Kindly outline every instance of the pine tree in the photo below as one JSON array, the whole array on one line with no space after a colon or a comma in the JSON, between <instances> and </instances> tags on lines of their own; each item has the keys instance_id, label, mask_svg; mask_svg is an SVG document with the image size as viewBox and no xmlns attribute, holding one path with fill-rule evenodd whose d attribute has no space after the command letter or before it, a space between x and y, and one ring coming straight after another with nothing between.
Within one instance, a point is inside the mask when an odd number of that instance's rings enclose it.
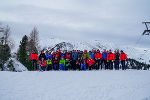
<instances>
[{"instance_id":1,"label":"pine tree","mask_svg":"<svg viewBox=\"0 0 150 100\"><path fill-rule=\"evenodd\" d=\"M10 52L11 54L11 50L9 46L7 45L9 44L3 44L5 45L0 45L0 67L3 72L4 68L4 65L6 62L11 56Z\"/></svg>"},{"instance_id":2,"label":"pine tree","mask_svg":"<svg viewBox=\"0 0 150 100\"><path fill-rule=\"evenodd\" d=\"M9 45L10 41L9 37L10 35L10 28L7 24L7 27L2 28L1 26L0 30L0 34L1 32L0 39L0 67L3 72L4 69L4 65L11 56L11 50Z\"/></svg>"},{"instance_id":3,"label":"pine tree","mask_svg":"<svg viewBox=\"0 0 150 100\"><path fill-rule=\"evenodd\" d=\"M28 42L28 38L25 34L25 36L23 36L22 40L20 42L19 49L17 53L17 57L18 61L20 61L23 65L27 67L28 63L28 58L27 51L26 47Z\"/></svg>"}]
</instances>

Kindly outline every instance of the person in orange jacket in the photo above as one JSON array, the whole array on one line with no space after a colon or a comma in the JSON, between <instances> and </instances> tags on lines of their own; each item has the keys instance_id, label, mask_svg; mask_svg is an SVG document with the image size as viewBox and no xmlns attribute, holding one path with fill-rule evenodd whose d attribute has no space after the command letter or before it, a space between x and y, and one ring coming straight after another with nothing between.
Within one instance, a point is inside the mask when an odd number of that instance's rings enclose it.
<instances>
[{"instance_id":1,"label":"person in orange jacket","mask_svg":"<svg viewBox=\"0 0 150 100\"><path fill-rule=\"evenodd\" d=\"M33 51L31 54L31 58L32 70L37 70L37 64L38 58L38 54Z\"/></svg>"},{"instance_id":2,"label":"person in orange jacket","mask_svg":"<svg viewBox=\"0 0 150 100\"><path fill-rule=\"evenodd\" d=\"M108 68L108 69L113 70L113 62L115 58L115 56L111 51L110 49L109 52L107 55Z\"/></svg>"},{"instance_id":3,"label":"person in orange jacket","mask_svg":"<svg viewBox=\"0 0 150 100\"><path fill-rule=\"evenodd\" d=\"M99 71L100 66L100 62L102 57L102 55L98 49L94 56L96 63L96 67L95 65L97 71L98 69Z\"/></svg>"},{"instance_id":4,"label":"person in orange jacket","mask_svg":"<svg viewBox=\"0 0 150 100\"><path fill-rule=\"evenodd\" d=\"M88 63L89 70L94 69L94 66L95 62L90 56L88 60L87 61L87 65Z\"/></svg>"},{"instance_id":5,"label":"person in orange jacket","mask_svg":"<svg viewBox=\"0 0 150 100\"><path fill-rule=\"evenodd\" d=\"M127 55L122 51L124 50L121 50L120 59L122 67L122 70L126 70L126 67L125 62L127 59Z\"/></svg>"},{"instance_id":6,"label":"person in orange jacket","mask_svg":"<svg viewBox=\"0 0 150 100\"><path fill-rule=\"evenodd\" d=\"M44 59L43 57L39 64L39 70L41 71L45 71L46 61Z\"/></svg>"}]
</instances>

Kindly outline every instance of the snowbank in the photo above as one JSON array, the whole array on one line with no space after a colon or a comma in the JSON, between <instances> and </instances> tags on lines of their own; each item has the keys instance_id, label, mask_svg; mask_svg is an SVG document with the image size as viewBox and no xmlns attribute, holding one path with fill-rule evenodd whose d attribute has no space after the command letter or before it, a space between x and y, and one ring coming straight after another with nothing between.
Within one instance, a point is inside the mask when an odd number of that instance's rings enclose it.
<instances>
[{"instance_id":1,"label":"snowbank","mask_svg":"<svg viewBox=\"0 0 150 100\"><path fill-rule=\"evenodd\" d=\"M11 70L7 67L10 61L11 60L12 60L13 68L14 66L14 71L20 72L25 71L27 71L27 68L17 60L14 58L10 58L6 63L4 66L5 66L5 70L8 71L13 71Z\"/></svg>"},{"instance_id":2,"label":"snowbank","mask_svg":"<svg viewBox=\"0 0 150 100\"><path fill-rule=\"evenodd\" d=\"M68 72L61 71L39 72L38 71L32 72L27 71L25 72L20 73L16 72L0 72L0 100L150 100L150 81L149 77L150 75L150 71L149 71L148 71L126 70L128 71L66 71Z\"/></svg>"}]
</instances>

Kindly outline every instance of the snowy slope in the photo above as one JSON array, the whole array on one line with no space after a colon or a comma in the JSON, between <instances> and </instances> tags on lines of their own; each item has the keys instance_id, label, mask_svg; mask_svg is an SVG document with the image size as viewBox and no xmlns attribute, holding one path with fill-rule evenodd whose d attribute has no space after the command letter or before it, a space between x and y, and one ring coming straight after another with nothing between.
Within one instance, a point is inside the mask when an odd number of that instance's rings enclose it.
<instances>
[{"instance_id":1,"label":"snowy slope","mask_svg":"<svg viewBox=\"0 0 150 100\"><path fill-rule=\"evenodd\" d=\"M149 78L150 74L150 71L145 71L130 70L126 71L74 71L66 71L68 72L63 71L41 72L28 72L28 71L20 73L16 72L17 73L9 72L0 72L0 100L150 100L150 82Z\"/></svg>"},{"instance_id":2,"label":"snowy slope","mask_svg":"<svg viewBox=\"0 0 150 100\"><path fill-rule=\"evenodd\" d=\"M12 63L14 67L14 70L18 72L27 71L28 71L26 67L17 60L15 59L17 58L11 58L5 63L4 67L5 65L5 70L10 71L9 67L8 69L7 67L10 60L12 60ZM11 71L12 71L12 70L11 69Z\"/></svg>"}]
</instances>

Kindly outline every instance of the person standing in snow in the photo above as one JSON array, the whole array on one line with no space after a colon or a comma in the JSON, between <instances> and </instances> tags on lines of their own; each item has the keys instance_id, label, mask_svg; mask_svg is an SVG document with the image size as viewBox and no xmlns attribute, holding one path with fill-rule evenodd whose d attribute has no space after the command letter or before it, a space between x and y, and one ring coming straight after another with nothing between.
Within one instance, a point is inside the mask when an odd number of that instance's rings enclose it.
<instances>
[{"instance_id":1,"label":"person standing in snow","mask_svg":"<svg viewBox=\"0 0 150 100\"><path fill-rule=\"evenodd\" d=\"M96 70L99 70L100 68L100 64L102 56L102 55L98 49L97 52L96 52L94 57L95 57L96 64L95 68L96 66Z\"/></svg>"},{"instance_id":2,"label":"person standing in snow","mask_svg":"<svg viewBox=\"0 0 150 100\"><path fill-rule=\"evenodd\" d=\"M66 62L64 58L60 58L62 59L59 61L60 70L65 70L65 62Z\"/></svg>"},{"instance_id":3,"label":"person standing in snow","mask_svg":"<svg viewBox=\"0 0 150 100\"><path fill-rule=\"evenodd\" d=\"M122 67L122 70L126 70L126 67L125 62L127 59L127 55L122 51L124 50L121 50L120 59Z\"/></svg>"},{"instance_id":4,"label":"person standing in snow","mask_svg":"<svg viewBox=\"0 0 150 100\"><path fill-rule=\"evenodd\" d=\"M103 63L105 67L105 70L108 69L107 66L107 53L105 48L102 54L101 66L101 70L103 67Z\"/></svg>"},{"instance_id":5,"label":"person standing in snow","mask_svg":"<svg viewBox=\"0 0 150 100\"><path fill-rule=\"evenodd\" d=\"M32 70L37 70L38 68L37 67L38 55L38 54L33 51L31 54L31 60L32 66Z\"/></svg>"},{"instance_id":6,"label":"person standing in snow","mask_svg":"<svg viewBox=\"0 0 150 100\"><path fill-rule=\"evenodd\" d=\"M64 69L69 70L71 69L71 61L67 58L65 63L66 67L65 65L66 68Z\"/></svg>"},{"instance_id":7,"label":"person standing in snow","mask_svg":"<svg viewBox=\"0 0 150 100\"><path fill-rule=\"evenodd\" d=\"M72 56L72 64L73 70L76 70L76 63L78 55L76 51L74 50L73 49Z\"/></svg>"},{"instance_id":8,"label":"person standing in snow","mask_svg":"<svg viewBox=\"0 0 150 100\"><path fill-rule=\"evenodd\" d=\"M95 55L94 50L90 51L89 52L89 56L94 60L95 59L94 56Z\"/></svg>"},{"instance_id":9,"label":"person standing in snow","mask_svg":"<svg viewBox=\"0 0 150 100\"><path fill-rule=\"evenodd\" d=\"M111 70L113 70L113 64L114 58L115 58L113 53L112 53L110 49L109 52L107 55L108 68Z\"/></svg>"},{"instance_id":10,"label":"person standing in snow","mask_svg":"<svg viewBox=\"0 0 150 100\"><path fill-rule=\"evenodd\" d=\"M76 61L76 67L79 71L81 67L81 58L77 58L79 59Z\"/></svg>"},{"instance_id":11,"label":"person standing in snow","mask_svg":"<svg viewBox=\"0 0 150 100\"><path fill-rule=\"evenodd\" d=\"M53 65L54 69L53 67L54 70L59 70L59 61L57 57L55 57L55 59L53 61Z\"/></svg>"},{"instance_id":12,"label":"person standing in snow","mask_svg":"<svg viewBox=\"0 0 150 100\"><path fill-rule=\"evenodd\" d=\"M114 64L115 70L119 70L119 66L120 56L119 50L118 50L116 51L115 52L115 59Z\"/></svg>"},{"instance_id":13,"label":"person standing in snow","mask_svg":"<svg viewBox=\"0 0 150 100\"><path fill-rule=\"evenodd\" d=\"M88 68L86 67L87 65L87 60L85 56L84 56L81 63L81 70L85 70L84 71Z\"/></svg>"},{"instance_id":14,"label":"person standing in snow","mask_svg":"<svg viewBox=\"0 0 150 100\"><path fill-rule=\"evenodd\" d=\"M44 52L44 50L42 50L40 55L39 56L39 60L41 61L43 57L44 59L45 60L46 60L46 56Z\"/></svg>"},{"instance_id":15,"label":"person standing in snow","mask_svg":"<svg viewBox=\"0 0 150 100\"><path fill-rule=\"evenodd\" d=\"M86 68L88 68L88 67L87 63L86 63L83 62L86 61L87 61L88 57L89 59L89 55L87 51L88 50L84 50L84 53L83 53L81 58L83 61L82 63L84 63L83 65L85 64Z\"/></svg>"},{"instance_id":16,"label":"person standing in snow","mask_svg":"<svg viewBox=\"0 0 150 100\"><path fill-rule=\"evenodd\" d=\"M45 71L46 60L45 62L44 58L43 57L39 64L39 70L41 71Z\"/></svg>"}]
</instances>

